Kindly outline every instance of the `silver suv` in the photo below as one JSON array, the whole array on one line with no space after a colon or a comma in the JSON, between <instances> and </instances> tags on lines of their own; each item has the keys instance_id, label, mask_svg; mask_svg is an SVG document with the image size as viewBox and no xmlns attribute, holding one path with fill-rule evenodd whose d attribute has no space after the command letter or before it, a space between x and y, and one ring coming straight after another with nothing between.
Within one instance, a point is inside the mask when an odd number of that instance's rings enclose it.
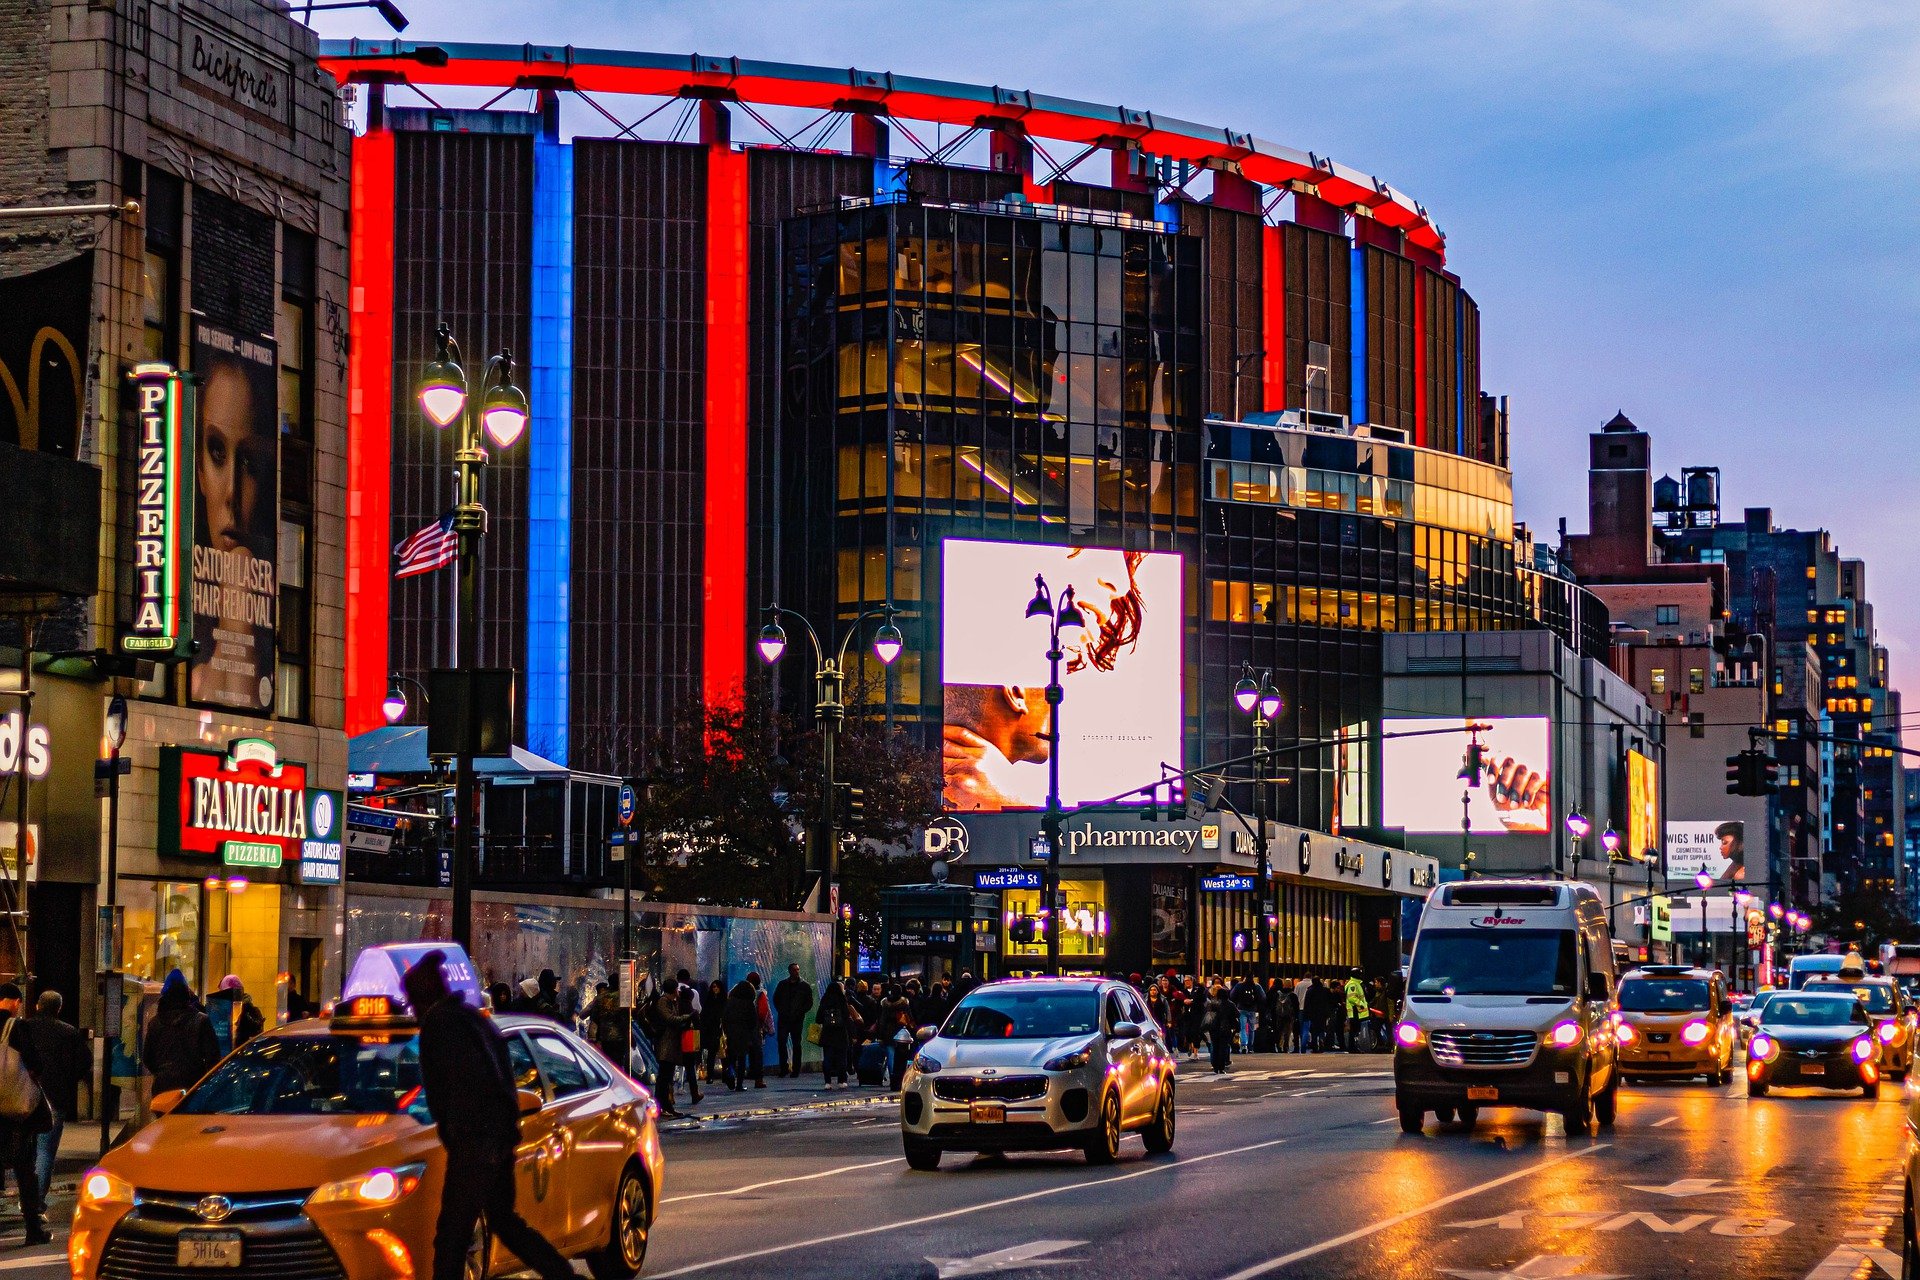
<instances>
[{"instance_id":1,"label":"silver suv","mask_svg":"<svg viewBox=\"0 0 1920 1280\"><path fill-rule=\"evenodd\" d=\"M1092 1164L1114 1160L1124 1131L1139 1130L1150 1153L1169 1152L1175 1137L1175 1064L1159 1027L1135 992L1124 983L1094 978L1044 978L1000 981L978 987L957 1004L941 1028L922 1028L920 1048L902 1082L901 1119L905 1156L912 1169L935 1170L945 1150L987 1152L1081 1147Z\"/></svg>"}]
</instances>

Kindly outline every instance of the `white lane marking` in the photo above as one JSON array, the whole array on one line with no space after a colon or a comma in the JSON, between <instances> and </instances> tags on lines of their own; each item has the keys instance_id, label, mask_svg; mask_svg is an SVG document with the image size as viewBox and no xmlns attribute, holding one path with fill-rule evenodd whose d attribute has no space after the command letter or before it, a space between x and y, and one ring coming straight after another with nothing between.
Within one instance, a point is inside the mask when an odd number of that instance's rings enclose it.
<instances>
[{"instance_id":1,"label":"white lane marking","mask_svg":"<svg viewBox=\"0 0 1920 1280\"><path fill-rule=\"evenodd\" d=\"M1579 1256L1537 1256L1510 1270L1443 1270L1442 1274L1466 1280L1574 1280L1627 1280L1619 1273L1598 1273L1581 1270L1587 1259Z\"/></svg>"},{"instance_id":2,"label":"white lane marking","mask_svg":"<svg viewBox=\"0 0 1920 1280\"><path fill-rule=\"evenodd\" d=\"M1654 1122L1653 1127L1664 1127L1676 1123L1680 1117L1677 1116L1668 1116Z\"/></svg>"},{"instance_id":3,"label":"white lane marking","mask_svg":"<svg viewBox=\"0 0 1920 1280\"><path fill-rule=\"evenodd\" d=\"M1712 1179L1698 1179L1691 1178L1677 1180L1663 1186L1630 1184L1631 1189L1677 1198L1730 1191L1736 1189L1731 1185Z\"/></svg>"},{"instance_id":4,"label":"white lane marking","mask_svg":"<svg viewBox=\"0 0 1920 1280\"><path fill-rule=\"evenodd\" d=\"M1180 1160L1171 1161L1121 1175L1071 1183L916 1217L765 1248L687 1265L674 1270L655 1274L654 1280L661 1280L733 1265L760 1258L918 1226L1066 1193L1081 1191L1166 1172L1172 1172L1201 1163L1282 1145L1286 1139L1275 1139Z\"/></svg>"},{"instance_id":5,"label":"white lane marking","mask_svg":"<svg viewBox=\"0 0 1920 1280\"><path fill-rule=\"evenodd\" d=\"M1390 1116L1385 1118L1371 1122L1372 1125L1383 1125L1397 1123L1397 1116Z\"/></svg>"},{"instance_id":6,"label":"white lane marking","mask_svg":"<svg viewBox=\"0 0 1920 1280\"><path fill-rule=\"evenodd\" d=\"M66 1265L67 1259L65 1251L30 1257L25 1256L12 1258L0 1262L0 1271L20 1269L42 1266Z\"/></svg>"},{"instance_id":7,"label":"white lane marking","mask_svg":"<svg viewBox=\"0 0 1920 1280\"><path fill-rule=\"evenodd\" d=\"M1901 1275L1901 1260L1897 1254L1885 1248L1842 1244L1810 1273L1805 1280L1843 1280L1854 1275L1861 1264L1865 1263L1896 1280Z\"/></svg>"},{"instance_id":8,"label":"white lane marking","mask_svg":"<svg viewBox=\"0 0 1920 1280\"><path fill-rule=\"evenodd\" d=\"M839 1174L885 1166L904 1162L904 1156L845 1166L804 1175L765 1181L731 1189L663 1198L660 1204L665 1205L680 1202L737 1195L776 1186L808 1181L835 1176Z\"/></svg>"},{"instance_id":9,"label":"white lane marking","mask_svg":"<svg viewBox=\"0 0 1920 1280\"><path fill-rule=\"evenodd\" d=\"M1084 1246L1086 1241L1064 1240L1040 1240L967 1258L940 1258L930 1256L926 1259L937 1267L939 1280L986 1275L1008 1270L1019 1270L1085 1261L1081 1259L1048 1258L1043 1255Z\"/></svg>"},{"instance_id":10,"label":"white lane marking","mask_svg":"<svg viewBox=\"0 0 1920 1280\"><path fill-rule=\"evenodd\" d=\"M1600 1143L1532 1164L1525 1168L1459 1191L1328 1240L1289 1253L1234 1273L1226 1280L1250 1280L1254 1277L1266 1275L1297 1262L1342 1247L1433 1211L1536 1174L1552 1167L1609 1149L1612 1143Z\"/></svg>"}]
</instances>

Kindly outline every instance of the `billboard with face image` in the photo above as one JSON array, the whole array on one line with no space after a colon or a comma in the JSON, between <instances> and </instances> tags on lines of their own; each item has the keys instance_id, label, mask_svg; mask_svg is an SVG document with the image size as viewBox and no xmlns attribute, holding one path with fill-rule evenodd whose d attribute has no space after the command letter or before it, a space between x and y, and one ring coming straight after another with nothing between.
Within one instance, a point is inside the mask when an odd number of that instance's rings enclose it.
<instances>
[{"instance_id":1,"label":"billboard with face image","mask_svg":"<svg viewBox=\"0 0 1920 1280\"><path fill-rule=\"evenodd\" d=\"M1458 776L1470 738L1466 732L1423 733L1415 737L1386 738L1382 743L1383 823L1413 833L1437 834L1461 831L1463 792L1471 834L1546 833L1551 827L1551 798L1548 719L1541 717L1511 718L1476 716L1470 722L1486 727L1480 735L1484 771L1477 789ZM1386 719L1382 730L1388 734L1467 727L1466 719Z\"/></svg>"},{"instance_id":2,"label":"billboard with face image","mask_svg":"<svg viewBox=\"0 0 1920 1280\"><path fill-rule=\"evenodd\" d=\"M951 809L984 811L1045 807L1053 725L1045 691L1049 678L1047 620L1025 616L1041 576L1056 612L1070 589L1086 626L1062 637L1059 767L1061 799L1066 806L1097 800L1158 778L1162 761L1179 769L1182 759L1182 568L1179 554L948 539L943 545L944 802Z\"/></svg>"}]
</instances>

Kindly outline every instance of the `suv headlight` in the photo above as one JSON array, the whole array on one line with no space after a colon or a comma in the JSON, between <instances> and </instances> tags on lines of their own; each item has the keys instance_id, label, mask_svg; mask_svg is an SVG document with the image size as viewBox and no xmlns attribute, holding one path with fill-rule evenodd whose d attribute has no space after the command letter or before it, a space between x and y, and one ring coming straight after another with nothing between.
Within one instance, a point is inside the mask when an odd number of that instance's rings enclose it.
<instances>
[{"instance_id":1,"label":"suv headlight","mask_svg":"<svg viewBox=\"0 0 1920 1280\"><path fill-rule=\"evenodd\" d=\"M1081 1068L1090 1064L1092 1060L1091 1046L1078 1051L1058 1056L1043 1063L1043 1069L1049 1071L1065 1071Z\"/></svg>"},{"instance_id":2,"label":"suv headlight","mask_svg":"<svg viewBox=\"0 0 1920 1280\"><path fill-rule=\"evenodd\" d=\"M117 1175L100 1168L95 1168L85 1174L80 1184L79 1201L82 1207L116 1204L134 1204L135 1192L132 1185Z\"/></svg>"},{"instance_id":3,"label":"suv headlight","mask_svg":"<svg viewBox=\"0 0 1920 1280\"><path fill-rule=\"evenodd\" d=\"M314 1191L306 1202L308 1208L326 1204L343 1203L361 1206L380 1206L392 1204L404 1198L417 1188L426 1170L425 1163L415 1163L391 1169L376 1169L362 1175L325 1184Z\"/></svg>"},{"instance_id":4,"label":"suv headlight","mask_svg":"<svg viewBox=\"0 0 1920 1280\"><path fill-rule=\"evenodd\" d=\"M1696 1045L1706 1040L1711 1030L1706 1022L1699 1020L1693 1020L1684 1026L1681 1033L1682 1040L1689 1045Z\"/></svg>"},{"instance_id":5,"label":"suv headlight","mask_svg":"<svg viewBox=\"0 0 1920 1280\"><path fill-rule=\"evenodd\" d=\"M916 1056L911 1063L912 1068L917 1072L924 1075L937 1074L942 1068L942 1064L938 1059L923 1053Z\"/></svg>"}]
</instances>

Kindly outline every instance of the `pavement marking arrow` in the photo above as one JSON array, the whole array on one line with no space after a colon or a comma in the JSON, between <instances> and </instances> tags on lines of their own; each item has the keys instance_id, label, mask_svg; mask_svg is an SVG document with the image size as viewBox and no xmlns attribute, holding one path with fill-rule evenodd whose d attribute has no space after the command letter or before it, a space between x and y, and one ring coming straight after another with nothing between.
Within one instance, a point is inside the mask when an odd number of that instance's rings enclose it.
<instances>
[{"instance_id":1,"label":"pavement marking arrow","mask_svg":"<svg viewBox=\"0 0 1920 1280\"><path fill-rule=\"evenodd\" d=\"M1631 1189L1677 1198L1731 1191L1737 1189L1732 1185L1713 1179L1700 1179L1691 1178L1677 1180L1664 1186L1633 1185Z\"/></svg>"},{"instance_id":2,"label":"pavement marking arrow","mask_svg":"<svg viewBox=\"0 0 1920 1280\"><path fill-rule=\"evenodd\" d=\"M1084 1246L1087 1242L1072 1240L1040 1240L967 1258L939 1258L929 1256L927 1260L936 1266L940 1280L986 1275L1007 1271L1084 1261L1080 1259L1049 1258L1044 1255Z\"/></svg>"},{"instance_id":3,"label":"pavement marking arrow","mask_svg":"<svg viewBox=\"0 0 1920 1280\"><path fill-rule=\"evenodd\" d=\"M1457 1277L1461 1280L1573 1280L1628 1280L1624 1276L1614 1273L1590 1273L1580 1269L1587 1259L1577 1256L1538 1256L1509 1270L1479 1270L1443 1269L1442 1274Z\"/></svg>"}]
</instances>

